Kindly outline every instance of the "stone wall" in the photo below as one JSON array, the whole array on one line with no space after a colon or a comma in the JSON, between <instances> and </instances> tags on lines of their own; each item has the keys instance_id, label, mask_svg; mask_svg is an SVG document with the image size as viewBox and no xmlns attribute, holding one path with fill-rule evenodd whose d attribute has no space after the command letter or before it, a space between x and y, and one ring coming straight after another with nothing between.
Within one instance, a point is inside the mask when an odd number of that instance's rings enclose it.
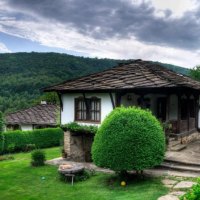
<instances>
[{"instance_id":1,"label":"stone wall","mask_svg":"<svg viewBox=\"0 0 200 200\"><path fill-rule=\"evenodd\" d=\"M72 161L83 162L90 162L92 161L91 156L91 150L92 144L94 137L93 135L85 134L73 133L69 131L65 131L67 132L64 132L64 150L65 158Z\"/></svg>"}]
</instances>

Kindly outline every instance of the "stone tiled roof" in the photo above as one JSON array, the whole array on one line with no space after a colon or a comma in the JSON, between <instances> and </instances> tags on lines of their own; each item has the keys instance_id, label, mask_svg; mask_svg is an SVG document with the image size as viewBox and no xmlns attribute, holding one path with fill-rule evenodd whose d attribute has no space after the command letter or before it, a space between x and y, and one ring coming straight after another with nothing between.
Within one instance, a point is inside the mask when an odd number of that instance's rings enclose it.
<instances>
[{"instance_id":1,"label":"stone tiled roof","mask_svg":"<svg viewBox=\"0 0 200 200\"><path fill-rule=\"evenodd\" d=\"M29 124L48 125L54 125L58 124L56 123L58 116L59 112L59 108L57 105L45 104L40 104L27 109L21 110L13 113L7 114L5 120L7 125L8 124L12 125L17 124Z\"/></svg>"},{"instance_id":2,"label":"stone tiled roof","mask_svg":"<svg viewBox=\"0 0 200 200\"><path fill-rule=\"evenodd\" d=\"M149 61L136 60L129 63L125 63L113 68L104 71L79 78L73 80L69 80L60 84L44 89L46 91L58 91L62 92L83 90L87 91L100 90L109 90L128 89L151 88L165 88L180 87L184 87L191 88L199 90L200 88L200 82L194 80L186 76L179 74L160 65Z\"/></svg>"}]
</instances>

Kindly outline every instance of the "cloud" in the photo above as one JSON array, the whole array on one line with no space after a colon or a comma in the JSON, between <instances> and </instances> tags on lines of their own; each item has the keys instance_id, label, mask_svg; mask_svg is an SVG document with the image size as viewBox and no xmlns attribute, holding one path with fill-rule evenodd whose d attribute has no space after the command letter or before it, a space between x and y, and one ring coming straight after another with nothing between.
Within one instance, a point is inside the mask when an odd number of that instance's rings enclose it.
<instances>
[{"instance_id":1,"label":"cloud","mask_svg":"<svg viewBox=\"0 0 200 200\"><path fill-rule=\"evenodd\" d=\"M55 47L73 51L78 51L84 55L95 57L126 58L139 58L149 60L158 60L164 62L190 67L199 64L200 29L199 22L198 9L194 10L192 5L189 10L183 8L178 18L173 11L166 7L155 6L147 0L133 1L135 0L100 0L89 0L85 1L79 0L61 0L57 1L49 0L39 0L1 0L0 5L0 31L15 36L28 39L49 47Z\"/></svg>"},{"instance_id":2,"label":"cloud","mask_svg":"<svg viewBox=\"0 0 200 200\"><path fill-rule=\"evenodd\" d=\"M0 42L0 53L10 53L11 52L6 46L6 45Z\"/></svg>"},{"instance_id":3,"label":"cloud","mask_svg":"<svg viewBox=\"0 0 200 200\"><path fill-rule=\"evenodd\" d=\"M112 38L127 38L135 37L137 40L151 44L166 46L167 45L172 47L188 49L199 49L200 43L200 29L199 10L193 11L185 9L188 3L185 3L184 7L180 9L184 15L178 18L171 17L173 12L167 8L173 8L172 3L168 4L172 6L167 7L166 3L163 3L164 7L155 0L151 1L140 1L139 4L129 0L89 0L85 1L81 0L61 0L57 1L51 0L7 0L10 6L30 15L36 18L39 16L45 19L48 19L49 23L60 23L66 26L66 28L73 27L78 32L84 35L97 39L106 40ZM159 12L159 7L162 12L162 17L155 14Z\"/></svg>"}]
</instances>

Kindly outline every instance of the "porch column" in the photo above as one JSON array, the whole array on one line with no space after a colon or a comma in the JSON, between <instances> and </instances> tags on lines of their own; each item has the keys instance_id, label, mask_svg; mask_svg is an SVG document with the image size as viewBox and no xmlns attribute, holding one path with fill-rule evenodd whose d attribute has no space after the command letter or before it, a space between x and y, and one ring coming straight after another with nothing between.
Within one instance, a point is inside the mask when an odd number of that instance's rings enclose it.
<instances>
[{"instance_id":1,"label":"porch column","mask_svg":"<svg viewBox=\"0 0 200 200\"><path fill-rule=\"evenodd\" d=\"M180 128L181 114L181 95L179 92L177 96L178 98L178 110L177 123L177 133L180 133Z\"/></svg>"}]
</instances>

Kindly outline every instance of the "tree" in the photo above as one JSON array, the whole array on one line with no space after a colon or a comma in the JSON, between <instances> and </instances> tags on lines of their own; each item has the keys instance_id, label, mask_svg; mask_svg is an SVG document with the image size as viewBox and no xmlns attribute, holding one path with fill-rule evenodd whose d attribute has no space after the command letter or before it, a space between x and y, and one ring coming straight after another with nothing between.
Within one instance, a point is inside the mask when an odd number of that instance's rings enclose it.
<instances>
[{"instance_id":1,"label":"tree","mask_svg":"<svg viewBox=\"0 0 200 200\"><path fill-rule=\"evenodd\" d=\"M4 141L5 141L3 132L4 130L4 124L3 115L1 111L0 112L0 155L3 151L4 147Z\"/></svg>"},{"instance_id":2,"label":"tree","mask_svg":"<svg viewBox=\"0 0 200 200\"><path fill-rule=\"evenodd\" d=\"M200 81L200 65L198 66L196 66L192 69L190 69L189 74L190 77L198 81Z\"/></svg>"},{"instance_id":3,"label":"tree","mask_svg":"<svg viewBox=\"0 0 200 200\"><path fill-rule=\"evenodd\" d=\"M115 171L124 172L130 170L142 171L142 170L153 167L160 164L163 160L165 151L165 138L164 133L159 121L152 115L150 111L143 110L139 108L133 107L126 108L120 107L112 111L103 122L95 136L94 142L92 148L92 157L94 161L97 166L109 168Z\"/></svg>"},{"instance_id":4,"label":"tree","mask_svg":"<svg viewBox=\"0 0 200 200\"><path fill-rule=\"evenodd\" d=\"M4 124L3 115L1 111L0 112L0 132L1 134L4 130Z\"/></svg>"}]
</instances>

